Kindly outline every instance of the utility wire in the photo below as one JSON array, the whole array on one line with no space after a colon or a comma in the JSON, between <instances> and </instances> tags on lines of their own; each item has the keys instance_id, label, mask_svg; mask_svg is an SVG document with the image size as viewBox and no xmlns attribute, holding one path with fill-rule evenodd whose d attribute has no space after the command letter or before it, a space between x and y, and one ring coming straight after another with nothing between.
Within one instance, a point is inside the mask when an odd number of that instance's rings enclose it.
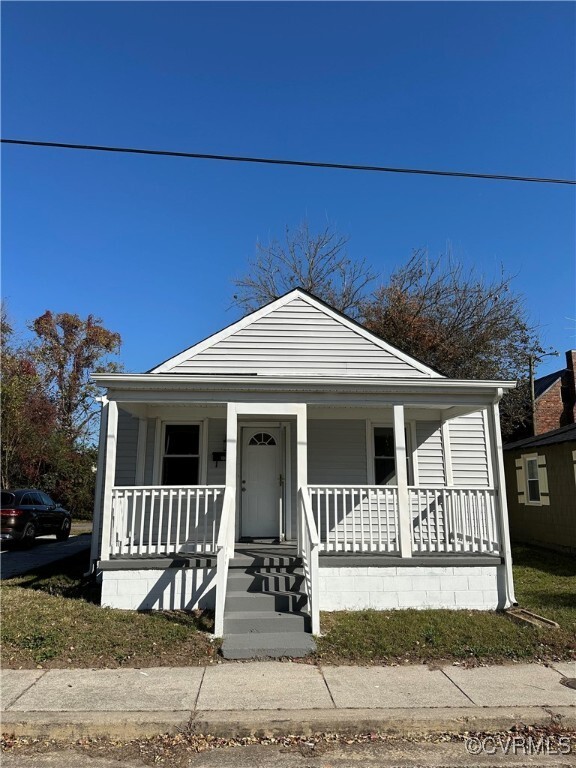
<instances>
[{"instance_id":1,"label":"utility wire","mask_svg":"<svg viewBox=\"0 0 576 768\"><path fill-rule=\"evenodd\" d=\"M1 139L1 143L16 145L59 148L91 151L110 152L145 155L162 156L221 161L318 168L360 171L468 178L558 184L576 185L576 180L481 173L393 167L293 160L285 159L183 152L174 151L92 145L12 139Z\"/></svg>"}]
</instances>

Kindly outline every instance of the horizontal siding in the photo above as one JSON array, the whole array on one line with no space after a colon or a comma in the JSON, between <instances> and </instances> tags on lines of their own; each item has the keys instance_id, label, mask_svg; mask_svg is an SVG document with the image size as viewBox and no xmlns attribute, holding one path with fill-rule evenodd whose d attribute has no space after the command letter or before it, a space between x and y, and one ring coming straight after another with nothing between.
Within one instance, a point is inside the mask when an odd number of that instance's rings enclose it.
<instances>
[{"instance_id":1,"label":"horizontal siding","mask_svg":"<svg viewBox=\"0 0 576 768\"><path fill-rule=\"evenodd\" d=\"M154 474L155 433L156 435L156 423L155 419L148 419L147 431L144 482L145 485L151 485L155 484Z\"/></svg>"},{"instance_id":2,"label":"horizontal siding","mask_svg":"<svg viewBox=\"0 0 576 768\"><path fill-rule=\"evenodd\" d=\"M137 418L132 417L129 413L119 409L118 414L118 428L116 456L115 485L128 486L135 485L139 422Z\"/></svg>"},{"instance_id":3,"label":"horizontal siding","mask_svg":"<svg viewBox=\"0 0 576 768\"><path fill-rule=\"evenodd\" d=\"M421 378L428 376L393 354L389 353L335 319L298 298L176 366L171 371L177 373L248 373L304 375L370 376Z\"/></svg>"},{"instance_id":4,"label":"horizontal siding","mask_svg":"<svg viewBox=\"0 0 576 768\"><path fill-rule=\"evenodd\" d=\"M226 433L226 419L209 419L207 423L208 434L207 479L207 485L224 485L226 477L226 461L219 462L217 467L212 459L212 453L225 451Z\"/></svg>"},{"instance_id":5,"label":"horizontal siding","mask_svg":"<svg viewBox=\"0 0 576 768\"><path fill-rule=\"evenodd\" d=\"M308 424L308 481L310 485L335 484L339 485L367 483L366 434L365 420L310 420Z\"/></svg>"},{"instance_id":6,"label":"horizontal siding","mask_svg":"<svg viewBox=\"0 0 576 768\"><path fill-rule=\"evenodd\" d=\"M472 414L456 418L449 422L450 445L454 485L461 487L489 487L488 455L482 413L477 412Z\"/></svg>"},{"instance_id":7,"label":"horizontal siding","mask_svg":"<svg viewBox=\"0 0 576 768\"><path fill-rule=\"evenodd\" d=\"M423 487L442 487L445 483L443 452L440 421L422 421L416 423L417 458L418 466L418 484Z\"/></svg>"}]
</instances>

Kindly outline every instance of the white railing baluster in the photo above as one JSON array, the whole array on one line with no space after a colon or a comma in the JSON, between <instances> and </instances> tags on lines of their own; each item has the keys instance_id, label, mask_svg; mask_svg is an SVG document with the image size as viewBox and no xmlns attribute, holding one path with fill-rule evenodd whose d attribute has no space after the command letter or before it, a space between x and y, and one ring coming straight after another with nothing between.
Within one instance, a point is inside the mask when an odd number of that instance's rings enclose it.
<instances>
[{"instance_id":1,"label":"white railing baluster","mask_svg":"<svg viewBox=\"0 0 576 768\"><path fill-rule=\"evenodd\" d=\"M192 551L208 553L216 551L216 538L220 520L224 486L199 486L193 487L173 486L131 486L112 488L112 515L109 536L111 555L120 556L125 555L142 556L154 554L167 554L181 551L182 516L185 516L186 539ZM195 499L195 506L190 502ZM194 527L191 533L191 522Z\"/></svg>"}]
</instances>

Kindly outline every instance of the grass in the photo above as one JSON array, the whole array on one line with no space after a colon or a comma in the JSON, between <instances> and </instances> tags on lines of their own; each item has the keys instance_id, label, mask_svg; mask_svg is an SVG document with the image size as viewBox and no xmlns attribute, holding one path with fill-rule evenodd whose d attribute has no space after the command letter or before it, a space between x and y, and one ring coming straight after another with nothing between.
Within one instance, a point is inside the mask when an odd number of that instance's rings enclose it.
<instances>
[{"instance_id":1,"label":"grass","mask_svg":"<svg viewBox=\"0 0 576 768\"><path fill-rule=\"evenodd\" d=\"M179 666L202 665L209 663L217 656L217 646L207 633L212 629L211 617L201 613L159 612L139 613L99 607L99 588L92 579L81 577L88 567L88 555L83 553L25 575L4 582L2 589L1 661L4 668L120 667Z\"/></svg>"},{"instance_id":2,"label":"grass","mask_svg":"<svg viewBox=\"0 0 576 768\"><path fill-rule=\"evenodd\" d=\"M516 624L502 614L476 611L412 610L380 612L372 611L326 613L322 615L322 635L313 661L328 663L381 664L386 663L455 661L467 664L576 659L576 563L573 558L520 546L514 553L516 594L521 606L559 622L560 629L540 629ZM211 642L212 617L206 613L162 612L139 613L99 607L99 588L92 579L82 578L88 566L88 554L84 553L23 576L4 582L2 590L3 617L1 629L2 649L1 661L5 668L111 667L184 666L211 664L217 659L218 643Z\"/></svg>"},{"instance_id":3,"label":"grass","mask_svg":"<svg viewBox=\"0 0 576 768\"><path fill-rule=\"evenodd\" d=\"M517 599L521 606L555 621L560 625L560 629L541 629L517 624L499 612L427 610L337 612L322 614L323 637L318 641L317 658L330 663L380 664L385 663L454 661L471 664L488 663L501 663L513 661L576 660L576 562L573 558L528 547L516 547L514 553L514 573Z\"/></svg>"}]
</instances>

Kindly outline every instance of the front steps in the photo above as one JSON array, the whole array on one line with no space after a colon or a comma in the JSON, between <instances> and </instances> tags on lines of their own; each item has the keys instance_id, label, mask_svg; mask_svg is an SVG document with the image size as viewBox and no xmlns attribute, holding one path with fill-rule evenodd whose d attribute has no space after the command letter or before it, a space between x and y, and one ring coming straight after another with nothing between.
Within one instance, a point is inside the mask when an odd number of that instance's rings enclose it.
<instances>
[{"instance_id":1,"label":"front steps","mask_svg":"<svg viewBox=\"0 0 576 768\"><path fill-rule=\"evenodd\" d=\"M315 644L310 631L310 617L306 611L307 598L304 592L302 565L293 548L272 545L265 547L244 545L239 547L229 565L224 621L223 656L228 659L303 657L315 649Z\"/></svg>"}]
</instances>

